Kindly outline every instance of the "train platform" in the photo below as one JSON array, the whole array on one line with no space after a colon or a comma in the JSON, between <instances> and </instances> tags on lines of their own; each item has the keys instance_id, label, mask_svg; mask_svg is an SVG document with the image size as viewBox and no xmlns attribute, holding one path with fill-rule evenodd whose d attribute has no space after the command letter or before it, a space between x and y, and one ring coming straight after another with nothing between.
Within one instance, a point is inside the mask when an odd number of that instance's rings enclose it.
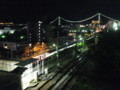
<instances>
[{"instance_id":1,"label":"train platform","mask_svg":"<svg viewBox=\"0 0 120 90\"><path fill-rule=\"evenodd\" d=\"M38 90L39 88L40 87L45 84L48 80L52 78L55 74L53 71L52 73L50 73L46 75L40 75L38 78L39 81L36 83L34 83L34 86L29 87L25 90Z\"/></svg>"}]
</instances>

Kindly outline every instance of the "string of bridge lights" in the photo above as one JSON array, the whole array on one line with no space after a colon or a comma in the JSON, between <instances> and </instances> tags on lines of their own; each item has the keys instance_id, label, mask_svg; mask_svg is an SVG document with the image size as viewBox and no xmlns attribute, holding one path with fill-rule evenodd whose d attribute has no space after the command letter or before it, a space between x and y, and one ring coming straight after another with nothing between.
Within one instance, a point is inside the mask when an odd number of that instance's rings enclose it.
<instances>
[{"instance_id":1,"label":"string of bridge lights","mask_svg":"<svg viewBox=\"0 0 120 90\"><path fill-rule=\"evenodd\" d=\"M62 20L69 23L79 23L87 21L97 16L98 16L99 20L101 15L102 16L108 19L119 22L119 20L117 20L113 18L112 18L100 13L98 13L88 18L81 20L77 21L73 21L71 20L65 19L61 17L60 16L55 19L51 22L50 21L51 24L58 20L58 22L59 24L61 20Z\"/></svg>"}]
</instances>

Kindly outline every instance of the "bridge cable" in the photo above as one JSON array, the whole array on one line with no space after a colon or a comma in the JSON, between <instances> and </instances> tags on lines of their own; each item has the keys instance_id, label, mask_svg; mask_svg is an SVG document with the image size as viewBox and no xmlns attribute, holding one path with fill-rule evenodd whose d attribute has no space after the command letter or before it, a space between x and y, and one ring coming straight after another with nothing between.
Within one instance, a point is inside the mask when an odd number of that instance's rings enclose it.
<instances>
[{"instance_id":1,"label":"bridge cable","mask_svg":"<svg viewBox=\"0 0 120 90\"><path fill-rule=\"evenodd\" d=\"M97 16L98 14L98 13L90 17L83 20L77 21L73 21L65 19L61 17L61 19L67 22L72 23L78 23L86 21L91 19Z\"/></svg>"},{"instance_id":2,"label":"bridge cable","mask_svg":"<svg viewBox=\"0 0 120 90\"><path fill-rule=\"evenodd\" d=\"M51 22L49 23L51 24L55 22L58 18L58 17Z\"/></svg>"},{"instance_id":3,"label":"bridge cable","mask_svg":"<svg viewBox=\"0 0 120 90\"><path fill-rule=\"evenodd\" d=\"M101 14L102 16L111 20L118 21L120 21L115 19L114 19L103 14Z\"/></svg>"}]
</instances>

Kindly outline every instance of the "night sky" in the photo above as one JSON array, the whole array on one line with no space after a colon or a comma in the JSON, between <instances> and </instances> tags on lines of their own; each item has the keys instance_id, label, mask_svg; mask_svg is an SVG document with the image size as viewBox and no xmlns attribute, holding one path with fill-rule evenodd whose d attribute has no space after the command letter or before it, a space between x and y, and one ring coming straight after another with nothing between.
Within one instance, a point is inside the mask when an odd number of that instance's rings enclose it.
<instances>
[{"instance_id":1,"label":"night sky","mask_svg":"<svg viewBox=\"0 0 120 90\"><path fill-rule=\"evenodd\" d=\"M93 0L95 1L87 0L52 0L38 0L40 1L34 0L1 0L0 3L0 19L4 21L10 21L14 20L19 21L23 21L41 19L41 18L44 19L51 20L58 16L61 16L68 19L75 20L80 20L91 16L99 12L100 12L116 19L120 19L120 2L115 0L114 1L114 2L111 0Z\"/></svg>"}]
</instances>

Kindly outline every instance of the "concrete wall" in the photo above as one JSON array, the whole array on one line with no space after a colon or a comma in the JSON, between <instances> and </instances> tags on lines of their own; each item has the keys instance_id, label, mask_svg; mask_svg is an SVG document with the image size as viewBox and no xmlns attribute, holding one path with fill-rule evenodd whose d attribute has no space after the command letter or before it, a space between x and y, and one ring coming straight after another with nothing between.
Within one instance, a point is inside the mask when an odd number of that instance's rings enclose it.
<instances>
[{"instance_id":1,"label":"concrete wall","mask_svg":"<svg viewBox=\"0 0 120 90\"><path fill-rule=\"evenodd\" d=\"M5 60L0 60L0 70L6 71L10 71L14 70L17 66L14 65L19 62L15 61Z\"/></svg>"},{"instance_id":2,"label":"concrete wall","mask_svg":"<svg viewBox=\"0 0 120 90\"><path fill-rule=\"evenodd\" d=\"M28 87L33 85L38 81L38 77L39 73L43 72L38 69L40 68L38 64L37 65L37 66L33 68L32 66L32 62L31 64L29 64L26 66L24 67L29 68L22 74L21 79L21 81L22 89L26 89Z\"/></svg>"}]
</instances>

